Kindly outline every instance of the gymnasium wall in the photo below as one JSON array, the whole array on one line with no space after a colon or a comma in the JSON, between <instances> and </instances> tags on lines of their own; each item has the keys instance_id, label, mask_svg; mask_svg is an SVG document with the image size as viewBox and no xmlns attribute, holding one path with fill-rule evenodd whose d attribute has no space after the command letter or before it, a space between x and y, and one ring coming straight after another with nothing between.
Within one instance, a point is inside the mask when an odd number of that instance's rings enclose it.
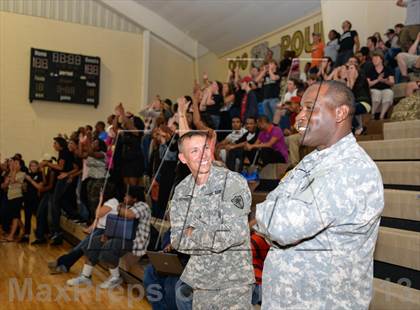
<instances>
[{"instance_id":1,"label":"gymnasium wall","mask_svg":"<svg viewBox=\"0 0 420 310\"><path fill-rule=\"evenodd\" d=\"M149 61L149 76L148 101L153 100L158 94L163 99L169 98L175 103L176 98L189 94L191 94L194 80L194 61L193 59L178 51L173 47L151 34L150 38Z\"/></svg>"},{"instance_id":2,"label":"gymnasium wall","mask_svg":"<svg viewBox=\"0 0 420 310\"><path fill-rule=\"evenodd\" d=\"M105 120L118 102L123 102L132 113L139 111L141 99L142 67L142 33L129 33L36 17L0 12L0 152L3 158L12 155L16 152L21 152L26 159L39 159L45 152L52 153L52 138L60 132L69 133L78 126L89 124L93 124L98 120ZM29 102L29 79L30 47L101 57L100 103L97 109L91 106L40 101Z\"/></svg>"}]
</instances>

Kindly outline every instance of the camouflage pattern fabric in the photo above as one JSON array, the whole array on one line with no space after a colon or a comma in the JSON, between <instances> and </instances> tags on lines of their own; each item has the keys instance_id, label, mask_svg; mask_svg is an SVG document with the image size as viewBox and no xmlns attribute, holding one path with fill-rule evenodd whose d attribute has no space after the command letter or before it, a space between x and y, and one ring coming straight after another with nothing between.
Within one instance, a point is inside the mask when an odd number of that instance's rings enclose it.
<instances>
[{"instance_id":1,"label":"camouflage pattern fabric","mask_svg":"<svg viewBox=\"0 0 420 310\"><path fill-rule=\"evenodd\" d=\"M420 119L420 92L418 91L412 95L400 100L398 104L394 107L392 112L391 119L393 121L398 121L415 120Z\"/></svg>"},{"instance_id":2,"label":"camouflage pattern fabric","mask_svg":"<svg viewBox=\"0 0 420 310\"><path fill-rule=\"evenodd\" d=\"M368 309L372 296L373 266L373 255L379 227L380 218L384 205L382 177L374 162L357 143L353 135L349 134L332 146L320 151L316 150L309 154L290 172L285 176L276 189L268 195L266 201L257 205L257 228L272 244L264 264L262 284L262 309Z\"/></svg>"},{"instance_id":3,"label":"camouflage pattern fabric","mask_svg":"<svg viewBox=\"0 0 420 310\"><path fill-rule=\"evenodd\" d=\"M250 245L250 233L248 225L248 217L251 205L251 194L246 181L240 174L221 167L212 166L207 182L202 185L195 185L195 181L192 175L187 176L175 189L170 211L171 231L171 244L177 251L192 255L180 279L194 289L194 309L211 309L204 306L209 304L206 299L213 300L214 309L222 309L214 300L220 299L220 303L224 304L229 303L229 309L242 309L251 305L251 298L244 304L244 291L238 288L248 287L255 282ZM190 227L194 228L192 235L189 237L183 232ZM200 293L196 296L198 289Z\"/></svg>"},{"instance_id":4,"label":"camouflage pattern fabric","mask_svg":"<svg viewBox=\"0 0 420 310\"><path fill-rule=\"evenodd\" d=\"M252 289L252 285L247 285L240 287L234 287L221 290L194 290L193 297L193 309L196 310L251 310Z\"/></svg>"}]
</instances>

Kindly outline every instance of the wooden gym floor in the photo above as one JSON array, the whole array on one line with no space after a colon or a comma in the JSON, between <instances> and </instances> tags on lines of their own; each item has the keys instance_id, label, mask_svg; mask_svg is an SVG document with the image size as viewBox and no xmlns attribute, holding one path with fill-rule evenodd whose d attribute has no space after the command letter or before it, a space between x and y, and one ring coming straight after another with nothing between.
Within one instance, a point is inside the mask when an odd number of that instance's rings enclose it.
<instances>
[{"instance_id":1,"label":"wooden gym floor","mask_svg":"<svg viewBox=\"0 0 420 310\"><path fill-rule=\"evenodd\" d=\"M47 263L54 260L71 249L71 245L65 242L63 246L53 247L48 245L32 246L27 244L9 243L0 243L0 309L4 310L15 309L29 310L46 309L98 309L102 310L111 309L152 309L144 296L142 284L129 287L125 284L121 287L110 291L101 289L97 286L109 276L109 272L99 267L94 269L93 278L93 286L76 289L66 286L66 280L78 275L83 265L83 258L78 261L67 274L49 275ZM137 287L141 290L140 296Z\"/></svg>"}]
</instances>

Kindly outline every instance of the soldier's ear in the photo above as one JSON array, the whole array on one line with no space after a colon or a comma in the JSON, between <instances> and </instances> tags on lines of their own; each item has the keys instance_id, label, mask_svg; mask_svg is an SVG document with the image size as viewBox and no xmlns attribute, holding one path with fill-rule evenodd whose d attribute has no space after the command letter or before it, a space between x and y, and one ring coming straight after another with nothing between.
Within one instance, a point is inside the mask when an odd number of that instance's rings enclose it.
<instances>
[{"instance_id":1,"label":"soldier's ear","mask_svg":"<svg viewBox=\"0 0 420 310\"><path fill-rule=\"evenodd\" d=\"M178 156L179 160L184 164L186 164L186 160L184 154L183 153L179 153Z\"/></svg>"},{"instance_id":2,"label":"soldier's ear","mask_svg":"<svg viewBox=\"0 0 420 310\"><path fill-rule=\"evenodd\" d=\"M336 122L339 123L340 123L347 119L350 115L350 110L349 106L343 104L343 105L340 106L336 108Z\"/></svg>"}]
</instances>

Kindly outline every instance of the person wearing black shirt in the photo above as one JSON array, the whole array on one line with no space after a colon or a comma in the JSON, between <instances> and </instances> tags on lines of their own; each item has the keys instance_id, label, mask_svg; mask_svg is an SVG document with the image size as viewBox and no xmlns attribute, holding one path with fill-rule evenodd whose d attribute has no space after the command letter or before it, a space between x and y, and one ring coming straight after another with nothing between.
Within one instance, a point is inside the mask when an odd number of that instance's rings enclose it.
<instances>
[{"instance_id":1,"label":"person wearing black shirt","mask_svg":"<svg viewBox=\"0 0 420 310\"><path fill-rule=\"evenodd\" d=\"M254 144L258 137L258 129L256 119L255 117L248 117L246 120L245 127L247 131L240 139L235 142L235 144L230 144L225 147L228 152L226 164L229 169L233 171L241 172L243 168L243 162L246 157L251 163L254 160L255 150L247 151L244 150L245 143ZM237 159L239 159L239 165L238 169L235 169Z\"/></svg>"},{"instance_id":2,"label":"person wearing black shirt","mask_svg":"<svg viewBox=\"0 0 420 310\"><path fill-rule=\"evenodd\" d=\"M263 93L263 104L265 115L269 118L270 122L272 121L276 110L277 105L279 101L280 85L280 71L278 70L276 62L273 59L269 64L265 65L260 72L256 80L257 83L263 81L262 91Z\"/></svg>"},{"instance_id":3,"label":"person wearing black shirt","mask_svg":"<svg viewBox=\"0 0 420 310\"><path fill-rule=\"evenodd\" d=\"M382 53L374 53L372 56L372 62L373 66L370 67L367 72L366 75L370 89L372 102L372 119L375 115L375 113L380 112L380 119L384 118L389 108L392 106L394 94L392 88L395 82L394 78L394 74L392 70L388 67L384 65L384 57Z\"/></svg>"},{"instance_id":4,"label":"person wearing black shirt","mask_svg":"<svg viewBox=\"0 0 420 310\"><path fill-rule=\"evenodd\" d=\"M220 109L223 105L224 100L223 97L223 84L218 81L213 81L209 87L202 100L201 105L205 106L205 110L212 120L213 125L215 130L219 129L220 121Z\"/></svg>"},{"instance_id":5,"label":"person wearing black shirt","mask_svg":"<svg viewBox=\"0 0 420 310\"><path fill-rule=\"evenodd\" d=\"M31 230L31 223L32 215L35 215L38 207L39 202L39 198L40 198L38 189L25 177L25 185L26 191L24 191L24 205L25 219L24 228L25 232L24 233L24 237L19 242L29 242L29 237ZM29 177L36 183L42 183L42 174L39 169L39 163L33 159L29 164L29 169L27 175Z\"/></svg>"},{"instance_id":6,"label":"person wearing black shirt","mask_svg":"<svg viewBox=\"0 0 420 310\"><path fill-rule=\"evenodd\" d=\"M53 169L58 176L55 184L54 191L52 199L52 222L51 229L53 234L51 239L52 241L51 245L59 245L63 243L62 236L60 225L60 219L62 204L64 200L64 195L69 185L65 175L73 170L74 157L72 153L68 150L67 143L65 139L61 137L55 137L53 146L54 150L58 152L58 160L56 164L49 161L43 161L40 166L42 170L42 168L47 167Z\"/></svg>"},{"instance_id":7,"label":"person wearing black shirt","mask_svg":"<svg viewBox=\"0 0 420 310\"><path fill-rule=\"evenodd\" d=\"M359 50L360 44L358 35L357 31L351 30L352 24L348 21L344 21L342 24L343 33L340 37L339 42L339 48L336 62L335 66L337 67L345 64L351 56L353 56L355 46L356 52Z\"/></svg>"}]
</instances>

